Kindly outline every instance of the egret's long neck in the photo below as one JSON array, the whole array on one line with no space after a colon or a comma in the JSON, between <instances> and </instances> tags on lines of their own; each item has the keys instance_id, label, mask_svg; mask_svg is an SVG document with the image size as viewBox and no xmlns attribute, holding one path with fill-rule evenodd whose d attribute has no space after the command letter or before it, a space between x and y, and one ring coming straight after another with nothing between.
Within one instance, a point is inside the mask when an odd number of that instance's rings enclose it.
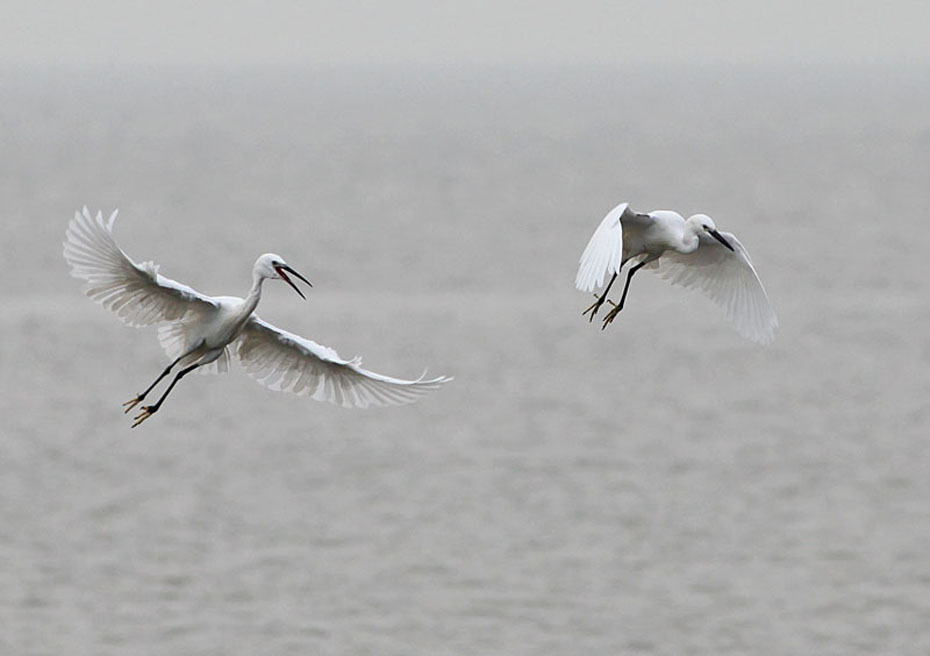
<instances>
[{"instance_id":1,"label":"egret's long neck","mask_svg":"<svg viewBox=\"0 0 930 656\"><path fill-rule=\"evenodd\" d=\"M243 318L248 318L255 310L260 300L262 291L262 284L265 278L257 273L253 274L253 284L245 300L245 303L242 309L242 314Z\"/></svg>"},{"instance_id":2,"label":"egret's long neck","mask_svg":"<svg viewBox=\"0 0 930 656\"><path fill-rule=\"evenodd\" d=\"M698 222L687 220L685 224L682 237L682 247L676 250L684 254L691 253L697 249L700 244L698 234L702 228Z\"/></svg>"}]
</instances>

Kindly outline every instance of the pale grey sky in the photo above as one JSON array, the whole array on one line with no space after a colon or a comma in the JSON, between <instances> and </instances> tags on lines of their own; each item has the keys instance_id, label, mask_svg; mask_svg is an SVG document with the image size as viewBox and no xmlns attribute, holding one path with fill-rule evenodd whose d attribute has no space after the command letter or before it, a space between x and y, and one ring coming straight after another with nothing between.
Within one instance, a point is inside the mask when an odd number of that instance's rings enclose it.
<instances>
[{"instance_id":1,"label":"pale grey sky","mask_svg":"<svg viewBox=\"0 0 930 656\"><path fill-rule=\"evenodd\" d=\"M672 0L586 1L472 0L460 2L437 0L244 1L240 0L29 0L3 3L0 24L0 60L4 65L41 64L77 65L323 63L378 64L481 64L556 63L613 64L655 62L695 62L774 63L803 61L925 63L930 59L930 0L766 0Z\"/></svg>"}]
</instances>

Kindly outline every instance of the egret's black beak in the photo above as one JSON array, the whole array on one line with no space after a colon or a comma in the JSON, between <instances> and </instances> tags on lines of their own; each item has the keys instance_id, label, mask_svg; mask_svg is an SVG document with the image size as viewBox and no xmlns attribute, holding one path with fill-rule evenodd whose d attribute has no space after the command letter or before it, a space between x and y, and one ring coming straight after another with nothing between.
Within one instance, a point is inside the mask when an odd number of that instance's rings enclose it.
<instances>
[{"instance_id":1,"label":"egret's black beak","mask_svg":"<svg viewBox=\"0 0 930 656\"><path fill-rule=\"evenodd\" d=\"M305 296L292 280L285 274L285 271L289 272L304 282L309 286L312 287L311 283L299 273L287 265L276 266L275 269L279 276L295 290L302 298L306 300Z\"/></svg>"},{"instance_id":2,"label":"egret's black beak","mask_svg":"<svg viewBox=\"0 0 930 656\"><path fill-rule=\"evenodd\" d=\"M732 246L718 231L714 229L714 230L707 231L718 241L724 246L730 250L735 252L735 250Z\"/></svg>"}]
</instances>

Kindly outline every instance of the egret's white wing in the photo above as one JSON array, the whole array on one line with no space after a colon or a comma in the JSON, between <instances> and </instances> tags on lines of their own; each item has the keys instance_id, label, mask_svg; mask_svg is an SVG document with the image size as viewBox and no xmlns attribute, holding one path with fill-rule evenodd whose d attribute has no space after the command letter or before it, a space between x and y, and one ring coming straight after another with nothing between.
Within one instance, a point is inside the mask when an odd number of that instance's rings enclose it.
<instances>
[{"instance_id":1,"label":"egret's white wing","mask_svg":"<svg viewBox=\"0 0 930 656\"><path fill-rule=\"evenodd\" d=\"M348 407L386 406L409 403L453 379L444 376L431 379L401 380L361 369L361 359L344 360L332 349L278 328L252 315L239 338L237 355L248 373L260 383L275 390L291 392Z\"/></svg>"},{"instance_id":2,"label":"egret's white wing","mask_svg":"<svg viewBox=\"0 0 930 656\"><path fill-rule=\"evenodd\" d=\"M765 344L772 342L778 322L763 286L752 264L747 251L733 234L725 232L720 233L735 250L731 251L709 235L701 231L699 248L691 254L682 254L669 250L662 255L655 270L659 275L673 284L696 289L702 292L725 311L728 319L743 336L758 343Z\"/></svg>"},{"instance_id":3,"label":"egret's white wing","mask_svg":"<svg viewBox=\"0 0 930 656\"><path fill-rule=\"evenodd\" d=\"M73 220L69 223L64 244L64 256L71 268L71 275L86 281L84 291L90 297L112 311L129 326L142 326L164 321L179 320L192 312L206 313L214 311L218 306L213 300L189 287L158 274L158 267L153 262L135 263L119 248L113 237L112 230L117 210L106 221L100 213L93 217L85 206L82 212L76 212Z\"/></svg>"},{"instance_id":4,"label":"egret's white wing","mask_svg":"<svg viewBox=\"0 0 930 656\"><path fill-rule=\"evenodd\" d=\"M610 211L604 218L590 239L579 260L580 264L575 283L577 288L582 291L589 292L599 287L603 286L605 275L617 273L621 264L623 241L621 218L629 209L628 203L621 203Z\"/></svg>"},{"instance_id":5,"label":"egret's white wing","mask_svg":"<svg viewBox=\"0 0 930 656\"><path fill-rule=\"evenodd\" d=\"M579 290L589 292L604 285L605 274L617 274L623 262L624 233L636 235L653 221L649 216L636 213L630 208L628 203L622 203L610 211L604 218L590 239L579 261L580 264L575 283Z\"/></svg>"}]
</instances>

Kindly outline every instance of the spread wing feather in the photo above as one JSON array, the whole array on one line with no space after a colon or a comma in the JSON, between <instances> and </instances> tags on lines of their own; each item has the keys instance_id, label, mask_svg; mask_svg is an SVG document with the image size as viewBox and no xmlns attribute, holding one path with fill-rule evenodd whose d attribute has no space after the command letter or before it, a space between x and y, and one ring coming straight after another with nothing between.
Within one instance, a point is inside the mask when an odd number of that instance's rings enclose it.
<instances>
[{"instance_id":1,"label":"spread wing feather","mask_svg":"<svg viewBox=\"0 0 930 656\"><path fill-rule=\"evenodd\" d=\"M590 239L579 260L579 267L575 283L578 290L589 292L604 285L605 275L615 275L623 264L624 250L624 238L637 238L653 221L649 215L634 212L627 203L622 203L610 211L604 218Z\"/></svg>"},{"instance_id":2,"label":"spread wing feather","mask_svg":"<svg viewBox=\"0 0 930 656\"><path fill-rule=\"evenodd\" d=\"M698 290L707 296L724 311L728 319L743 337L762 344L767 344L773 341L778 322L763 286L752 264L747 251L733 234L725 232L720 233L735 248L732 252L703 231L699 236L700 244L697 250L690 254L681 254L671 250L666 251L658 261L658 266L654 271L672 284Z\"/></svg>"},{"instance_id":3,"label":"spread wing feather","mask_svg":"<svg viewBox=\"0 0 930 656\"><path fill-rule=\"evenodd\" d=\"M117 214L115 210L106 222L100 212L93 217L85 206L82 212L76 212L67 229L64 244L64 256L71 268L71 276L85 280L84 293L113 312L129 326L144 326L165 321L183 320L191 313L205 313L215 311L218 306L213 300L189 287L160 275L154 262L135 263L120 249L114 240L112 230Z\"/></svg>"},{"instance_id":4,"label":"spread wing feather","mask_svg":"<svg viewBox=\"0 0 930 656\"><path fill-rule=\"evenodd\" d=\"M622 203L610 211L604 218L590 239L579 260L580 264L575 283L578 290L589 292L604 285L604 277L608 273L612 275L618 271L621 264L623 245L623 235L621 217L630 210L628 203Z\"/></svg>"},{"instance_id":5,"label":"spread wing feather","mask_svg":"<svg viewBox=\"0 0 930 656\"><path fill-rule=\"evenodd\" d=\"M253 315L239 337L237 354L247 372L260 383L274 390L291 392L348 407L386 406L410 403L453 379L443 376L431 379L404 380L381 375L361 368L361 359L344 360L332 349L278 328Z\"/></svg>"}]
</instances>

